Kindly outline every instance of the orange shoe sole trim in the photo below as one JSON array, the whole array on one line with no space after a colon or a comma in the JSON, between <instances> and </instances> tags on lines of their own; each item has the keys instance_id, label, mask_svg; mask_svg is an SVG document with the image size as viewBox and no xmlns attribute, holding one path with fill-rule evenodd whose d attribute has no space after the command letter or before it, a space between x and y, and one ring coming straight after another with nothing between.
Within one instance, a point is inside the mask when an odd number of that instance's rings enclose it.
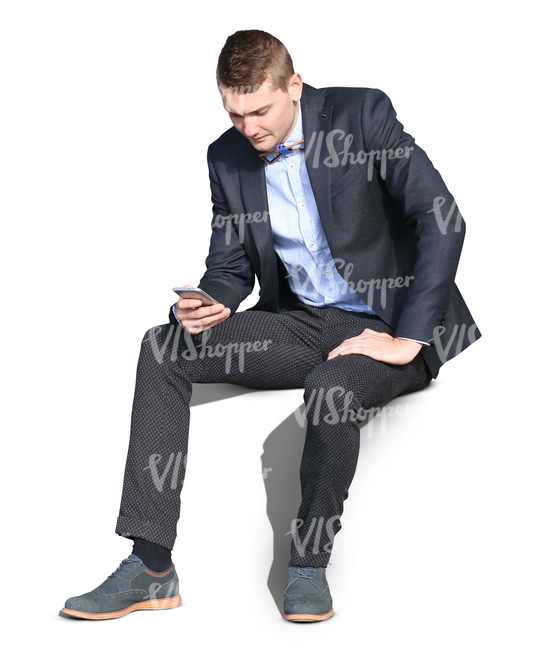
<instances>
[{"instance_id":1,"label":"orange shoe sole trim","mask_svg":"<svg viewBox=\"0 0 534 650\"><path fill-rule=\"evenodd\" d=\"M313 622L325 620L329 618L334 614L333 608L328 612L322 615L304 614L284 614L283 617L286 620L296 622Z\"/></svg>"},{"instance_id":2,"label":"orange shoe sole trim","mask_svg":"<svg viewBox=\"0 0 534 650\"><path fill-rule=\"evenodd\" d=\"M95 620L99 620L116 618L124 616L136 610L154 610L175 608L182 604L181 594L175 597L166 599L158 599L139 602L132 605L127 608L115 612L105 613L92 613L84 612L63 608L61 612L72 617Z\"/></svg>"}]
</instances>

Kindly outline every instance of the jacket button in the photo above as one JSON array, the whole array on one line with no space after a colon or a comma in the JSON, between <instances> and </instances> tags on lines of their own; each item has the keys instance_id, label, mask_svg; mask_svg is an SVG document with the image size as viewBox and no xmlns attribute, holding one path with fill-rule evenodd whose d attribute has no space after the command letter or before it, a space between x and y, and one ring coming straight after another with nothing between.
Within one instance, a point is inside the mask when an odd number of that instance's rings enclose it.
<instances>
[{"instance_id":1,"label":"jacket button","mask_svg":"<svg viewBox=\"0 0 534 650\"><path fill-rule=\"evenodd\" d=\"M322 118L326 118L327 116L327 114L323 113L322 116Z\"/></svg>"}]
</instances>

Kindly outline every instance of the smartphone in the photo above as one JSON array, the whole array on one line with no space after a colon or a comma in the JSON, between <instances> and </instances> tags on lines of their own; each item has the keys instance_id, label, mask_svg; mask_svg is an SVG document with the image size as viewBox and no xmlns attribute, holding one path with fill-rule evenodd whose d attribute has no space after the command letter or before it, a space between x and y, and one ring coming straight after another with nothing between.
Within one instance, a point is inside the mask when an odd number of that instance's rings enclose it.
<instances>
[{"instance_id":1,"label":"smartphone","mask_svg":"<svg viewBox=\"0 0 534 650\"><path fill-rule=\"evenodd\" d=\"M202 305L206 305L219 304L219 302L212 297L203 290L199 288L189 287L176 287L172 290L182 298L198 299L202 300Z\"/></svg>"}]
</instances>

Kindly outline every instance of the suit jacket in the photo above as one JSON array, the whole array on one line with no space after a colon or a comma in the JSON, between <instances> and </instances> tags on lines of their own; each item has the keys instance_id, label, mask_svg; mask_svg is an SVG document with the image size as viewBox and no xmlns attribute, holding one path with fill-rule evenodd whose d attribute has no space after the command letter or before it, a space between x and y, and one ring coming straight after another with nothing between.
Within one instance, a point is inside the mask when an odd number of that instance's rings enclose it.
<instances>
[{"instance_id":1,"label":"suit jacket","mask_svg":"<svg viewBox=\"0 0 534 650\"><path fill-rule=\"evenodd\" d=\"M395 330L395 335L430 342L431 346L422 346L421 354L435 379L442 365L465 349L481 335L454 281L465 234L465 222L443 180L425 153L404 130L388 97L378 89L337 87L318 89L304 83L301 104L305 151L306 164L324 231L338 271L371 309ZM211 241L204 274L198 286L234 312L253 289L256 275L260 285L259 301L248 310L262 310L277 313L295 299L287 280L287 272L275 250L269 217L264 162L247 139L232 126L208 147L208 162L213 208ZM176 323L171 307L169 321Z\"/></svg>"}]
</instances>

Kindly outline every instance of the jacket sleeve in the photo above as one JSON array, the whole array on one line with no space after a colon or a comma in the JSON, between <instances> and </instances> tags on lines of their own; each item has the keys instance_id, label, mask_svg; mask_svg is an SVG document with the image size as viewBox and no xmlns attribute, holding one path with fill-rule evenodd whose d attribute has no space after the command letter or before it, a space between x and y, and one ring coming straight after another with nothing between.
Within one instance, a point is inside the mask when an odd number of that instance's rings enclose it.
<instances>
[{"instance_id":1,"label":"jacket sleeve","mask_svg":"<svg viewBox=\"0 0 534 650\"><path fill-rule=\"evenodd\" d=\"M223 187L213 164L211 144L207 155L211 190L212 210L212 218L211 225L212 231L208 255L205 261L206 270L197 286L230 309L232 316L242 301L253 291L255 280L255 275L248 258L239 235L239 220L238 215L231 215ZM172 305L169 314L169 319L172 324L178 324L173 312Z\"/></svg>"},{"instance_id":2,"label":"jacket sleeve","mask_svg":"<svg viewBox=\"0 0 534 650\"><path fill-rule=\"evenodd\" d=\"M426 154L415 142L413 137L405 132L387 95L378 89L371 89L367 93L362 104L361 121L364 141L368 155L374 155L374 165L380 170L386 152L401 150L406 155L389 154L381 173L388 191L402 207L406 227L415 228L417 243L417 251L412 280L396 330L396 336L433 342L435 328L443 326L465 236L465 223L452 195L448 190L442 178Z\"/></svg>"}]
</instances>

